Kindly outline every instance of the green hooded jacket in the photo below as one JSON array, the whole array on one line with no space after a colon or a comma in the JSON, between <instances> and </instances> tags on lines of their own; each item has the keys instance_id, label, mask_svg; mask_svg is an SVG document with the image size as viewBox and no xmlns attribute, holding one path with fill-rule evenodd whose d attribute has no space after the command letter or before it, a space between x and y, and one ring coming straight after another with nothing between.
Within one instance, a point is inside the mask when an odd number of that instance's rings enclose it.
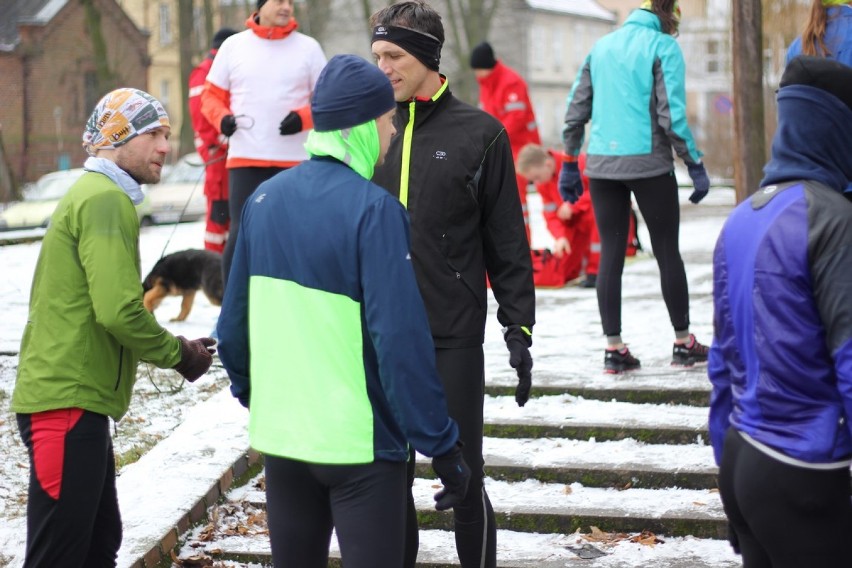
<instances>
[{"instance_id":1,"label":"green hooded jacket","mask_svg":"<svg viewBox=\"0 0 852 568\"><path fill-rule=\"evenodd\" d=\"M71 188L58 205L42 244L31 289L29 315L22 340L17 379L12 399L11 411L27 414L62 408L81 408L119 420L127 411L139 361L144 360L162 368L171 368L180 361L180 341L161 326L143 306L139 251L139 224L136 211L129 197L105 175L88 171Z\"/></svg>"}]
</instances>

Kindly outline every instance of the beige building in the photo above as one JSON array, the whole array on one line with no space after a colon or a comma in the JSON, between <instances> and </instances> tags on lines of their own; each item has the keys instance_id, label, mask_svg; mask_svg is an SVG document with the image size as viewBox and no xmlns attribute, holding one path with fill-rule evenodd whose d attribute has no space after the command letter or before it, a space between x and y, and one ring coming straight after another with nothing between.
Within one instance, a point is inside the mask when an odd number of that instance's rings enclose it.
<instances>
[{"instance_id":1,"label":"beige building","mask_svg":"<svg viewBox=\"0 0 852 568\"><path fill-rule=\"evenodd\" d=\"M148 34L148 53L150 60L147 82L149 92L161 101L169 114L173 129L173 157L177 158L178 131L183 121L184 100L187 96L187 89L180 77L178 0L116 0L137 26ZM244 29L244 21L257 5L254 0L193 0L192 37L193 65L198 63L209 51L208 22L213 32L224 25L240 30Z\"/></svg>"}]
</instances>

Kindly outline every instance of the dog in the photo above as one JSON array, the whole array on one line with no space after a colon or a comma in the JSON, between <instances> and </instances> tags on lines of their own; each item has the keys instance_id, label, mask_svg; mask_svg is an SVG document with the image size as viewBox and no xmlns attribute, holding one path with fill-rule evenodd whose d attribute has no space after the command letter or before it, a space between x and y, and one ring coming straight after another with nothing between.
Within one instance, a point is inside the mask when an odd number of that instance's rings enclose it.
<instances>
[{"instance_id":1,"label":"dog","mask_svg":"<svg viewBox=\"0 0 852 568\"><path fill-rule=\"evenodd\" d=\"M221 306L223 294L222 259L219 253L207 250L190 249L166 255L158 261L143 282L143 302L146 309L153 314L166 296L182 296L180 314L169 321L184 321L188 316L192 308L196 293L200 288L213 306Z\"/></svg>"}]
</instances>

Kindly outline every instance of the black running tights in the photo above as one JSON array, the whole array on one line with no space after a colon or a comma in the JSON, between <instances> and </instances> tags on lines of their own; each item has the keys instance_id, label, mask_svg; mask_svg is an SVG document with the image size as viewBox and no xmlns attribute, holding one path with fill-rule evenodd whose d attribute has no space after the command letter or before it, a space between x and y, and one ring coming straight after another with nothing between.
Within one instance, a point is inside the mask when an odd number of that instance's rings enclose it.
<instances>
[{"instance_id":1,"label":"black running tights","mask_svg":"<svg viewBox=\"0 0 852 568\"><path fill-rule=\"evenodd\" d=\"M683 331L689 328L689 310L688 287L684 266L679 251L679 236L680 214L677 185L673 175L666 174L652 178L628 180L590 179L590 192L601 241L601 257L597 283L597 296L604 334L608 336L621 335L622 278L630 220L632 191L649 232L653 251L659 267L663 299L667 307L670 319L675 331Z\"/></svg>"},{"instance_id":2,"label":"black running tights","mask_svg":"<svg viewBox=\"0 0 852 568\"><path fill-rule=\"evenodd\" d=\"M17 415L19 431L29 453L30 471L27 510L27 536L25 568L114 568L122 537L122 527L117 498L114 455L107 416L72 408Z\"/></svg>"},{"instance_id":3,"label":"black running tights","mask_svg":"<svg viewBox=\"0 0 852 568\"><path fill-rule=\"evenodd\" d=\"M449 414L458 424L460 438L464 443L462 450L463 456L472 473L465 500L453 509L455 537L457 552L462 568L494 568L496 564L496 528L494 512L484 486L484 461L482 452L483 436L484 372L484 356L482 346L466 348L436 348L437 367L445 392ZM417 521L413 498L409 488L408 512L406 538L405 568L412 568L415 564L418 546ZM408 466L409 486L414 482L413 454Z\"/></svg>"},{"instance_id":4,"label":"black running tights","mask_svg":"<svg viewBox=\"0 0 852 568\"><path fill-rule=\"evenodd\" d=\"M848 540L852 532L852 504L850 500L850 467L825 470L814 470L780 462L762 452L743 439L736 429L730 428L726 436L719 476L720 493L732 531L731 540L736 549L737 543L743 558L744 568L799 568L852 566L852 550Z\"/></svg>"},{"instance_id":5,"label":"black running tights","mask_svg":"<svg viewBox=\"0 0 852 568\"><path fill-rule=\"evenodd\" d=\"M222 264L223 278L223 290L226 285L234 253L236 242L241 221L241 217L244 204L261 183L271 178L284 169L275 167L242 167L229 169L229 209L230 223L229 234L223 254Z\"/></svg>"},{"instance_id":6,"label":"black running tights","mask_svg":"<svg viewBox=\"0 0 852 568\"><path fill-rule=\"evenodd\" d=\"M326 568L328 564L328 551L333 526L336 531L344 565L348 568L398 568L402 565L406 506L406 464L402 462L377 461L359 465L319 465L266 455L265 462L268 521L274 566L309 568Z\"/></svg>"}]
</instances>

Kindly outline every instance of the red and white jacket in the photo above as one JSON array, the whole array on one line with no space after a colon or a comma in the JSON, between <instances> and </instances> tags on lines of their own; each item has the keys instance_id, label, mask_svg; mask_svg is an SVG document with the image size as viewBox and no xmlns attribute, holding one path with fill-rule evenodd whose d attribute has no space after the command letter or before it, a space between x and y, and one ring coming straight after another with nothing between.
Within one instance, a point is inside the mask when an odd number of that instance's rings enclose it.
<instances>
[{"instance_id":1,"label":"red and white jacket","mask_svg":"<svg viewBox=\"0 0 852 568\"><path fill-rule=\"evenodd\" d=\"M260 26L253 14L246 22L248 29L230 37L222 44L212 64L201 99L203 115L218 129L224 116L234 114L238 128L230 138L227 167L290 167L308 158L303 146L312 123L309 111L310 97L317 79L327 61L322 49L315 39L295 31L297 24L292 18L288 26L272 27ZM303 121L303 132L283 137L279 132L279 124L292 111L298 111Z\"/></svg>"},{"instance_id":2,"label":"red and white jacket","mask_svg":"<svg viewBox=\"0 0 852 568\"><path fill-rule=\"evenodd\" d=\"M509 67L497 61L496 65L488 76L478 79L480 90L480 107L500 121L506 129L513 155L516 159L518 153L523 146L530 143L541 144L540 138L532 105L528 93L527 85L521 76Z\"/></svg>"}]
</instances>

